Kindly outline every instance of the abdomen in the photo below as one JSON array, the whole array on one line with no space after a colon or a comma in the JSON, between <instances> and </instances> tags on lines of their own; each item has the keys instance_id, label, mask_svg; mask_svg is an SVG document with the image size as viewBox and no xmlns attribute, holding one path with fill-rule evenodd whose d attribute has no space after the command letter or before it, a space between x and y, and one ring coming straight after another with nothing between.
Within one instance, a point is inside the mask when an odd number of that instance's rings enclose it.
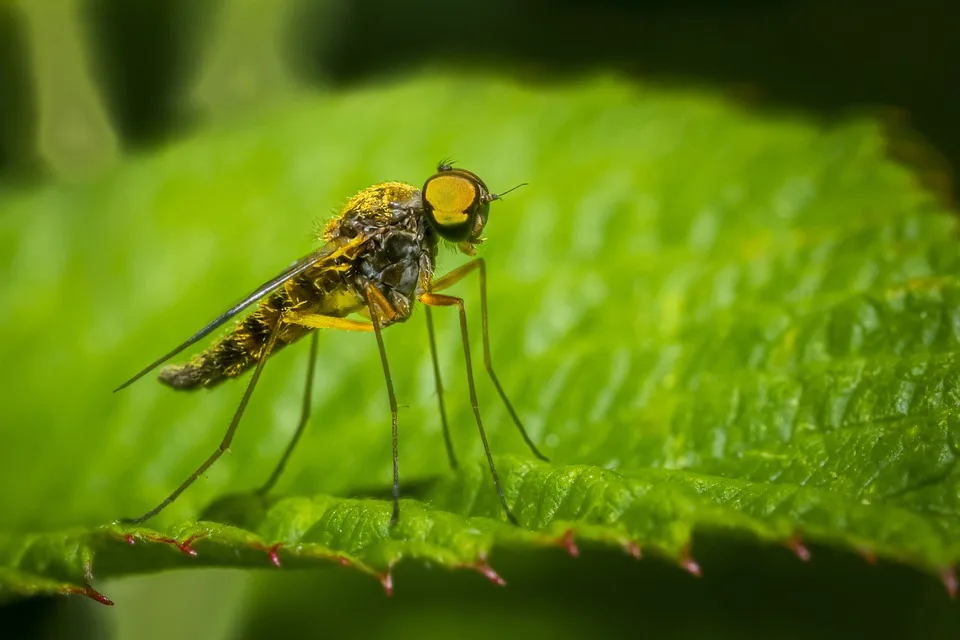
<instances>
[{"instance_id":1,"label":"abdomen","mask_svg":"<svg viewBox=\"0 0 960 640\"><path fill-rule=\"evenodd\" d=\"M342 317L354 310L349 303L350 298L339 295L344 283L336 272L330 271L315 277L302 277L286 284L261 302L256 310L239 322L230 333L184 364L167 366L160 371L159 380L172 388L184 390L215 387L226 379L238 377L256 365L283 313L296 307L299 311ZM273 348L268 356L304 337L313 329L287 323L281 327Z\"/></svg>"}]
</instances>

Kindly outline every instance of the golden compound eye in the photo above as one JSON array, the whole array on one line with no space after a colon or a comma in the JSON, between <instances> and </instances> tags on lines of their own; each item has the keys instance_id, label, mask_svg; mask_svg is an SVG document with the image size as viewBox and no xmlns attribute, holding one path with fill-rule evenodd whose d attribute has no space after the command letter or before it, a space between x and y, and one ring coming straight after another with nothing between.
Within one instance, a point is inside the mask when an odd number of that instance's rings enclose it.
<instances>
[{"instance_id":1,"label":"golden compound eye","mask_svg":"<svg viewBox=\"0 0 960 640\"><path fill-rule=\"evenodd\" d=\"M468 173L455 170L449 170L436 174L426 181L423 190L424 206L432 224L441 235L449 239L465 239L473 226L473 220L484 193L480 183Z\"/></svg>"}]
</instances>

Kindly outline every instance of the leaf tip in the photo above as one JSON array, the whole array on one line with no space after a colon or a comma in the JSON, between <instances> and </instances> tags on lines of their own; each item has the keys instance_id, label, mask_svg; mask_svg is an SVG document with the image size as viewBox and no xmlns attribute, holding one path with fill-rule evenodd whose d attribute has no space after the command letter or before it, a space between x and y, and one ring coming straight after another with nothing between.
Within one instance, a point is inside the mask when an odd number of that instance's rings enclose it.
<instances>
[{"instance_id":1,"label":"leaf tip","mask_svg":"<svg viewBox=\"0 0 960 640\"><path fill-rule=\"evenodd\" d=\"M386 573L380 574L379 578L384 590L386 595L389 597L393 595L393 587L392 574L389 569Z\"/></svg>"},{"instance_id":2,"label":"leaf tip","mask_svg":"<svg viewBox=\"0 0 960 640\"><path fill-rule=\"evenodd\" d=\"M147 536L146 539L150 542L156 542L166 544L177 547L183 553L192 557L197 557L197 551L192 546L196 541L203 538L207 534L201 533L196 533L181 541L175 538L156 534ZM133 544L129 539L133 537L128 535L128 543Z\"/></svg>"},{"instance_id":3,"label":"leaf tip","mask_svg":"<svg viewBox=\"0 0 960 640\"><path fill-rule=\"evenodd\" d=\"M940 576L941 580L945 587L949 597L955 600L958 588L958 581L956 572L954 567L950 566L941 570Z\"/></svg>"},{"instance_id":4,"label":"leaf tip","mask_svg":"<svg viewBox=\"0 0 960 640\"><path fill-rule=\"evenodd\" d=\"M488 563L485 557L481 557L474 566L474 567L479 573L498 586L506 586L506 582Z\"/></svg>"},{"instance_id":5,"label":"leaf tip","mask_svg":"<svg viewBox=\"0 0 960 640\"><path fill-rule=\"evenodd\" d=\"M572 529L567 529L564 533L558 540L558 544L564 548L570 556L575 557L573 558L579 557L580 551L576 544L573 531Z\"/></svg>"},{"instance_id":6,"label":"leaf tip","mask_svg":"<svg viewBox=\"0 0 960 640\"><path fill-rule=\"evenodd\" d=\"M280 568L282 565L278 554L279 550L283 545L283 543L276 543L269 546L257 545L258 548L266 553L270 561L275 567Z\"/></svg>"},{"instance_id":7,"label":"leaf tip","mask_svg":"<svg viewBox=\"0 0 960 640\"><path fill-rule=\"evenodd\" d=\"M787 545L801 561L806 562L810 561L811 558L811 554L809 550L802 541L799 535L796 535L787 542Z\"/></svg>"},{"instance_id":8,"label":"leaf tip","mask_svg":"<svg viewBox=\"0 0 960 640\"><path fill-rule=\"evenodd\" d=\"M83 587L77 586L69 586L62 589L63 593L71 595L82 595L106 606L114 606L114 602L92 587L88 585Z\"/></svg>"},{"instance_id":9,"label":"leaf tip","mask_svg":"<svg viewBox=\"0 0 960 640\"><path fill-rule=\"evenodd\" d=\"M679 563L682 568L693 576L698 578L702 576L701 567L694 559L690 553L689 548L685 548L682 554Z\"/></svg>"},{"instance_id":10,"label":"leaf tip","mask_svg":"<svg viewBox=\"0 0 960 640\"><path fill-rule=\"evenodd\" d=\"M181 552L192 557L196 557L197 553L196 549L191 546L200 536L192 536L181 542L174 540L174 544L179 548Z\"/></svg>"}]
</instances>

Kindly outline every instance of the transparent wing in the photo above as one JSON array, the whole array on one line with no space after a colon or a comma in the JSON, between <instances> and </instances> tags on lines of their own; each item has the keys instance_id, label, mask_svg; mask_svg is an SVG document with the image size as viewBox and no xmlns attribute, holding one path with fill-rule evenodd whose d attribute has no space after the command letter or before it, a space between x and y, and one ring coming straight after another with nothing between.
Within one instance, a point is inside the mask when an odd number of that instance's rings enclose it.
<instances>
[{"instance_id":1,"label":"transparent wing","mask_svg":"<svg viewBox=\"0 0 960 640\"><path fill-rule=\"evenodd\" d=\"M213 320L188 339L146 367L114 390L114 392L124 389L157 367L204 338L248 307L268 295L287 281L309 269L341 256L348 249L362 244L367 238L359 237L339 248L330 245L325 246L299 259L284 271L260 286Z\"/></svg>"}]
</instances>

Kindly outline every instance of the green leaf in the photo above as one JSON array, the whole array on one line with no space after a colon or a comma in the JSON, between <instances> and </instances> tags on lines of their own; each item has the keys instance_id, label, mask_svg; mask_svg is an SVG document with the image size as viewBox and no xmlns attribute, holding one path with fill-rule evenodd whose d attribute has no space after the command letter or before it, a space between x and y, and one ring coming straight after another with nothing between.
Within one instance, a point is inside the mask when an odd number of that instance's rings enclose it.
<instances>
[{"instance_id":1,"label":"green leaf","mask_svg":"<svg viewBox=\"0 0 960 640\"><path fill-rule=\"evenodd\" d=\"M692 531L723 531L802 550L805 539L948 574L960 555L956 461L960 265L954 216L920 188L909 170L888 159L881 123L861 118L825 127L798 115L752 113L715 96L600 79L562 88L525 88L499 79L437 77L306 100L128 161L96 184L6 194L0 201L0 246L7 257L2 302L4 384L0 578L4 593L85 592L91 578L198 565L291 567L343 563L388 580L390 568L404 558L478 570L497 580L487 560L496 547L528 548L591 541L671 557L695 572L689 549ZM447 470L422 314L384 333L400 403L402 519L390 529L390 421L376 347L370 335L323 333L311 424L273 498L262 503L247 493L266 479L297 423L308 348L290 348L272 358L228 454L146 529L104 524L154 506L215 449L243 390L241 382L194 394L175 393L147 379L114 396L111 389L312 246L308 231L358 189L386 179L422 183L438 159L451 155L497 190L530 182L494 206L481 252L489 261L491 350L501 381L550 464L533 459L479 366L480 405L508 500L523 527L506 524L486 467L468 400L455 313L437 313L445 397L462 470ZM466 298L476 356L480 356L477 284L468 279L453 290ZM445 251L441 270L462 260Z\"/></svg>"}]
</instances>

